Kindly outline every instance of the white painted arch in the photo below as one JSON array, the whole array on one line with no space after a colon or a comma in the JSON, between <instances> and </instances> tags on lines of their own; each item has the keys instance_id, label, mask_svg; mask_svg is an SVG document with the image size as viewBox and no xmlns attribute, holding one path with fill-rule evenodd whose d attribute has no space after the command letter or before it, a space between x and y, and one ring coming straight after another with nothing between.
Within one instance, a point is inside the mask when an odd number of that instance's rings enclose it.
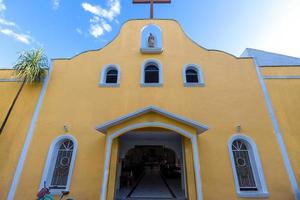
<instances>
[{"instance_id":1,"label":"white painted arch","mask_svg":"<svg viewBox=\"0 0 300 200\"><path fill-rule=\"evenodd\" d=\"M116 64L108 64L106 65L105 65L102 71L100 76L100 80L99 85L102 87L118 87L120 85L120 81L121 71L120 66ZM117 83L106 83L107 72L112 69L117 70L118 74L117 75Z\"/></svg>"},{"instance_id":2,"label":"white painted arch","mask_svg":"<svg viewBox=\"0 0 300 200\"><path fill-rule=\"evenodd\" d=\"M146 123L141 123L130 125L121 129L118 130L106 138L106 150L104 167L103 172L103 178L101 191L100 200L106 200L107 189L109 174L109 167L111 155L111 150L113 139L114 139L130 131L141 128L152 127L164 128L175 132L190 139L192 143L193 153L194 167L196 183L197 196L197 200L202 200L201 178L200 175L200 163L198 149L197 135L195 135L185 130L175 126L169 124L158 122L144 122Z\"/></svg>"},{"instance_id":3,"label":"white painted arch","mask_svg":"<svg viewBox=\"0 0 300 200\"><path fill-rule=\"evenodd\" d=\"M51 169L54 167L56 158L54 161L53 159L61 143L65 140L71 140L73 143L73 150L69 171L66 188L62 191L69 191L72 177L73 171L75 164L76 155L77 153L78 143L75 137L70 134L63 134L65 135L61 135L54 139L54 141L52 142L48 152L48 154L43 173L39 188L40 191L44 186L44 181L48 181L46 186L49 187L50 180L52 177L52 173ZM56 190L52 189L50 194L56 195L60 195L62 190L61 191L61 189Z\"/></svg>"},{"instance_id":4,"label":"white painted arch","mask_svg":"<svg viewBox=\"0 0 300 200\"><path fill-rule=\"evenodd\" d=\"M256 145L254 141L248 136L247 135L238 133L240 134L234 134L229 140L227 146L228 144L228 149L231 163L234 180L236 192L239 197L242 198L268 198L269 194L266 182L264 176L262 164L261 164L258 150ZM232 152L232 143L236 140L242 140L246 145L249 152L251 167L252 168L255 180L258 187L258 191L254 192L241 191L240 188L238 180L238 176L236 170L233 153Z\"/></svg>"},{"instance_id":5,"label":"white painted arch","mask_svg":"<svg viewBox=\"0 0 300 200\"><path fill-rule=\"evenodd\" d=\"M151 58L152 59L147 59L142 63L141 68L140 79L141 77L141 86L146 87L155 87L162 86L163 84L163 66L159 60ZM157 83L145 83L145 68L150 64L152 64L156 66L159 70L159 82Z\"/></svg>"},{"instance_id":6,"label":"white painted arch","mask_svg":"<svg viewBox=\"0 0 300 200\"><path fill-rule=\"evenodd\" d=\"M203 71L200 65L194 64L185 64L183 67L182 72L184 84L185 87L190 87L205 86L204 76ZM198 77L198 83L188 83L186 79L186 70L189 70L187 69L192 69L196 70Z\"/></svg>"}]
</instances>

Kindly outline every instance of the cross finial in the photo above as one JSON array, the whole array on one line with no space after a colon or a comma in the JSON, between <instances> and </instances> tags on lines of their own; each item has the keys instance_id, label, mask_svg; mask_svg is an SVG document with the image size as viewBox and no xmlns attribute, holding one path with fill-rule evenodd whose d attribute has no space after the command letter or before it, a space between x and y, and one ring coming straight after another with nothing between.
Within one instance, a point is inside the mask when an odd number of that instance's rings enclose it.
<instances>
[{"instance_id":1,"label":"cross finial","mask_svg":"<svg viewBox=\"0 0 300 200\"><path fill-rule=\"evenodd\" d=\"M171 0L133 0L133 3L136 4L150 4L150 19L153 19L153 16L154 8L153 8L155 3L171 3Z\"/></svg>"}]
</instances>

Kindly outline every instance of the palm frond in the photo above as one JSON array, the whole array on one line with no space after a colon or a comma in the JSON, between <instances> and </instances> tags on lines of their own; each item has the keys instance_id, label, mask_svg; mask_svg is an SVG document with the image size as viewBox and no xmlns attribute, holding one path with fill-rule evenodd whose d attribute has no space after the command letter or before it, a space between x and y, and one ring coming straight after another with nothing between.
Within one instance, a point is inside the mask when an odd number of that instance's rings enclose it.
<instances>
[{"instance_id":1,"label":"palm frond","mask_svg":"<svg viewBox=\"0 0 300 200\"><path fill-rule=\"evenodd\" d=\"M16 63L13 68L15 69L15 74L17 78L23 80L28 83L39 82L40 82L45 78L46 74L46 69L48 69L48 60L46 56L44 54L42 49L35 49L37 50L32 50L23 52L20 54L18 59Z\"/></svg>"}]
</instances>

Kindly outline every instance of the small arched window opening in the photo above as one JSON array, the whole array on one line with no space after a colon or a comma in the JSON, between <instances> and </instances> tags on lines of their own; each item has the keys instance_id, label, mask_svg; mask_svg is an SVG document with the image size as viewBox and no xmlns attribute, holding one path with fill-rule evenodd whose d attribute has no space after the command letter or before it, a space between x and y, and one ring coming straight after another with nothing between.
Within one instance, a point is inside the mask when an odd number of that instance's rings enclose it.
<instances>
[{"instance_id":1,"label":"small arched window opening","mask_svg":"<svg viewBox=\"0 0 300 200\"><path fill-rule=\"evenodd\" d=\"M145 71L144 76L145 83L159 83L159 69L156 65L152 64L149 64L149 65L145 67Z\"/></svg>"},{"instance_id":2,"label":"small arched window opening","mask_svg":"<svg viewBox=\"0 0 300 200\"><path fill-rule=\"evenodd\" d=\"M100 82L100 86L103 87L118 87L120 83L120 67L118 65L112 64L111 64L104 66L104 67L101 74Z\"/></svg>"},{"instance_id":3,"label":"small arched window opening","mask_svg":"<svg viewBox=\"0 0 300 200\"><path fill-rule=\"evenodd\" d=\"M204 86L204 76L202 70L199 65L193 64L188 64L183 67L183 73L184 85L188 87L199 86Z\"/></svg>"},{"instance_id":4,"label":"small arched window opening","mask_svg":"<svg viewBox=\"0 0 300 200\"><path fill-rule=\"evenodd\" d=\"M160 60L153 59L149 59L145 61L144 61L141 66L141 86L146 87L158 87L162 86L163 82L163 71L162 64L158 61Z\"/></svg>"},{"instance_id":5,"label":"small arched window opening","mask_svg":"<svg viewBox=\"0 0 300 200\"><path fill-rule=\"evenodd\" d=\"M116 83L117 83L118 77L118 71L115 69L111 69L107 72L106 77L106 83L111 83L109 84Z\"/></svg>"},{"instance_id":6,"label":"small arched window opening","mask_svg":"<svg viewBox=\"0 0 300 200\"><path fill-rule=\"evenodd\" d=\"M189 83L198 83L199 81L198 74L196 70L194 69L187 69L185 75L186 73L186 82Z\"/></svg>"},{"instance_id":7,"label":"small arched window opening","mask_svg":"<svg viewBox=\"0 0 300 200\"><path fill-rule=\"evenodd\" d=\"M264 178L263 172L258 153L255 143L248 137L243 135L236 135L228 142L228 148L229 148L232 167L234 178L235 183L236 191L239 197L244 197L259 198L268 197L268 192L266 184Z\"/></svg>"}]
</instances>

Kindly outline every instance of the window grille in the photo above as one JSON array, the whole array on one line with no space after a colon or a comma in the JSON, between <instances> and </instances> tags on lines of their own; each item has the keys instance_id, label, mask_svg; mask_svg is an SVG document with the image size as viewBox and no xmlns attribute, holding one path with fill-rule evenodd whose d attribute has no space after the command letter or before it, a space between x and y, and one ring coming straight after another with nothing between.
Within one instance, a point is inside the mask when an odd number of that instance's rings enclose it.
<instances>
[{"instance_id":1,"label":"window grille","mask_svg":"<svg viewBox=\"0 0 300 200\"><path fill-rule=\"evenodd\" d=\"M251 167L251 162L249 149L248 149L246 143L241 140L235 140L232 144L232 150L234 159L235 167L238 179L239 186L241 191L257 191L258 189L255 180L252 165Z\"/></svg>"},{"instance_id":2,"label":"window grille","mask_svg":"<svg viewBox=\"0 0 300 200\"><path fill-rule=\"evenodd\" d=\"M145 73L144 82L147 83L159 83L159 68L157 66L153 65L148 65L145 69Z\"/></svg>"},{"instance_id":3,"label":"window grille","mask_svg":"<svg viewBox=\"0 0 300 200\"><path fill-rule=\"evenodd\" d=\"M197 83L199 82L198 75L197 71L193 69L187 69L186 72L186 82L189 83Z\"/></svg>"},{"instance_id":4,"label":"window grille","mask_svg":"<svg viewBox=\"0 0 300 200\"><path fill-rule=\"evenodd\" d=\"M117 83L118 77L118 71L116 69L112 69L108 71L106 75L106 83Z\"/></svg>"},{"instance_id":5,"label":"window grille","mask_svg":"<svg viewBox=\"0 0 300 200\"><path fill-rule=\"evenodd\" d=\"M70 140L65 140L60 146L57 153L55 165L51 182L50 189L65 189L66 187L69 173L70 167L73 151L73 142Z\"/></svg>"}]
</instances>

